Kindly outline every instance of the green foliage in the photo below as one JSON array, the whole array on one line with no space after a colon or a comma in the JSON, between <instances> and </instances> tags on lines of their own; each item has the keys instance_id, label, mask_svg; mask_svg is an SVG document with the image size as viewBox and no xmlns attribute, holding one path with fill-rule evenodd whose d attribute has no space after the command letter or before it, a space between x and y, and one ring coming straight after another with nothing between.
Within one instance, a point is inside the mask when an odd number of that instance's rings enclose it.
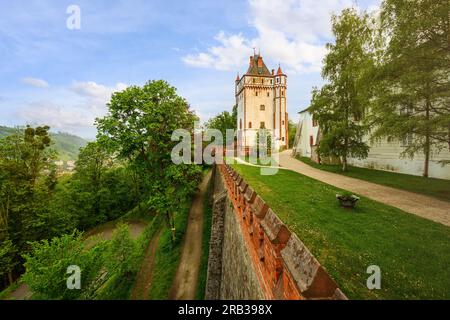
<instances>
[{"instance_id":1,"label":"green foliage","mask_svg":"<svg viewBox=\"0 0 450 320\"><path fill-rule=\"evenodd\" d=\"M48 216L51 196L56 184L55 168L53 162L55 154L50 148L52 142L49 135L47 126L33 128L29 126L24 130L18 130L13 134L0 140L0 239L2 240L1 251L8 252L7 257L11 261L6 264L12 266L18 266L21 261L20 254L28 249L27 241L39 240L46 231L46 216ZM15 268L7 273L16 271ZM13 276L9 275L10 281Z\"/></svg>"},{"instance_id":2,"label":"green foliage","mask_svg":"<svg viewBox=\"0 0 450 320\"><path fill-rule=\"evenodd\" d=\"M370 20L367 14L359 15L355 9L344 9L340 16L333 16L332 27L336 39L335 43L326 45L329 51L325 58L322 74L329 82L321 90L314 89L310 111L319 123L321 132L320 144L317 151L322 156L334 156L342 158L344 172L347 168L347 157L365 158L368 154L369 146L361 140L368 129L360 120L370 100L370 91L367 85L368 75L373 69L373 53L368 49L371 43L373 31L370 26Z\"/></svg>"},{"instance_id":3,"label":"green foliage","mask_svg":"<svg viewBox=\"0 0 450 320\"><path fill-rule=\"evenodd\" d=\"M450 142L450 55L450 19L450 4L448 0L439 1L429 0L412 1L394 0L385 0L382 5L381 16L381 22L378 41L380 45L377 68L373 73L373 79L372 83L376 89L376 98L373 102L373 106L370 120L375 129L373 136L375 141L385 137L390 141L398 141L405 147L402 156L412 158L418 154L424 154L424 176L428 177L428 169L431 156L448 147Z\"/></svg>"},{"instance_id":4,"label":"green foliage","mask_svg":"<svg viewBox=\"0 0 450 320\"><path fill-rule=\"evenodd\" d=\"M117 225L117 226L112 239L109 243L108 248L105 254L106 256L106 266L109 274L114 274L118 277L126 277L137 272L139 266L137 262L138 258L137 244L130 236L128 225L121 223Z\"/></svg>"},{"instance_id":5,"label":"green foliage","mask_svg":"<svg viewBox=\"0 0 450 320\"><path fill-rule=\"evenodd\" d=\"M79 149L83 147L87 144L87 141L77 136L72 135L67 133L60 132L56 133L50 133L50 137L54 143L51 148L56 151L56 159L64 161L72 160L76 160L78 156ZM0 126L0 139L17 133L18 130L10 127ZM19 130L23 130L20 127Z\"/></svg>"},{"instance_id":6,"label":"green foliage","mask_svg":"<svg viewBox=\"0 0 450 320\"><path fill-rule=\"evenodd\" d=\"M265 154L266 156L270 156L272 152L272 146L273 148L272 141L272 136L270 130L262 128L261 128L257 131L256 138L256 145L258 146L257 153L257 158L261 158L261 150L265 150Z\"/></svg>"},{"instance_id":7,"label":"green foliage","mask_svg":"<svg viewBox=\"0 0 450 320\"><path fill-rule=\"evenodd\" d=\"M297 125L291 120L289 120L288 123L288 130L289 144L289 148L292 148L294 145L297 128Z\"/></svg>"},{"instance_id":8,"label":"green foliage","mask_svg":"<svg viewBox=\"0 0 450 320\"><path fill-rule=\"evenodd\" d=\"M23 280L29 285L31 289L39 298L46 299L76 299L88 294L92 288L91 283L96 279L100 271L102 263L101 250L85 250L81 233L77 232L73 232L51 240L45 240L38 242L31 243L31 253L24 256L26 260L25 264L26 272L23 276ZM81 290L71 290L67 288L67 277L68 279L67 268L72 265L80 266L81 272Z\"/></svg>"},{"instance_id":9,"label":"green foliage","mask_svg":"<svg viewBox=\"0 0 450 320\"><path fill-rule=\"evenodd\" d=\"M163 80L158 81L150 81L142 87L132 86L121 92L114 93L108 106L110 112L103 118L97 120L99 142L111 150L116 151L119 157L130 162L135 169L145 174L146 181L151 181L149 204L159 213L167 216L167 222L175 233L173 214L179 211L180 201L185 195L193 192L198 183L200 169L192 166L177 166L172 163L170 154L177 142L171 139L173 132L178 129L185 129L193 132L194 122L197 118L190 109L186 100L176 94L176 89Z\"/></svg>"},{"instance_id":10,"label":"green foliage","mask_svg":"<svg viewBox=\"0 0 450 320\"><path fill-rule=\"evenodd\" d=\"M182 240L187 227L191 199L189 198L184 201L181 205L181 210L174 217L175 228L178 231L173 240L173 235L169 229L164 229L160 237L156 254L153 273L152 284L149 298L159 300L167 299L180 259L182 247Z\"/></svg>"},{"instance_id":11,"label":"green foliage","mask_svg":"<svg viewBox=\"0 0 450 320\"><path fill-rule=\"evenodd\" d=\"M238 106L234 105L232 111L231 115L228 111L224 111L216 116L212 118L211 118L205 123L205 127L208 129L216 129L222 132L223 140L225 143L226 135L226 131L227 129L231 129L236 130L237 128L237 107Z\"/></svg>"},{"instance_id":12,"label":"green foliage","mask_svg":"<svg viewBox=\"0 0 450 320\"><path fill-rule=\"evenodd\" d=\"M17 262L15 258L17 254L17 250L13 242L9 239L1 239L0 254L0 277L4 276L8 276L9 280L9 285L12 285L12 272L17 264Z\"/></svg>"}]
</instances>

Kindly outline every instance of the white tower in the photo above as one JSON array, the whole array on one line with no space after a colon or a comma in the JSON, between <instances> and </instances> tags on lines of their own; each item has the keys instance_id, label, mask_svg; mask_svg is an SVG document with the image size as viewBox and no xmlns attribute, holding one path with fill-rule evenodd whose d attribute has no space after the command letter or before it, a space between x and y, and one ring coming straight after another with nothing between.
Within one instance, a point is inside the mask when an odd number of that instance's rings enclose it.
<instances>
[{"instance_id":1,"label":"white tower","mask_svg":"<svg viewBox=\"0 0 450 320\"><path fill-rule=\"evenodd\" d=\"M263 128L268 129L271 133L273 143L276 148L282 148L288 146L288 116L286 106L286 99L287 77L279 67L276 75L273 69L269 71L264 62L262 56L255 54L250 58L248 71L241 77L237 76L235 84L235 92L237 109L238 113L237 117L238 139L240 144L247 152L256 145L256 137L258 129Z\"/></svg>"}]
</instances>

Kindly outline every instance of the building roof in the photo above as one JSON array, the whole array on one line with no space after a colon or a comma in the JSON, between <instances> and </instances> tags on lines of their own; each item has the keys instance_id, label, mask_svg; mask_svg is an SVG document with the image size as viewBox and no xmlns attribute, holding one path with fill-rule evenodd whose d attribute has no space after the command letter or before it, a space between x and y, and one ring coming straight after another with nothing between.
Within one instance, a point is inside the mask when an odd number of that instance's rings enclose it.
<instances>
[{"instance_id":1,"label":"building roof","mask_svg":"<svg viewBox=\"0 0 450 320\"><path fill-rule=\"evenodd\" d=\"M309 108L310 107L306 108L298 112L298 114L303 114L301 113L309 112Z\"/></svg>"},{"instance_id":2,"label":"building roof","mask_svg":"<svg viewBox=\"0 0 450 320\"><path fill-rule=\"evenodd\" d=\"M251 75L268 76L272 76L272 74L269 70L265 64L261 55L259 54L255 54L252 56L250 56L250 60L249 67L246 73L246 75Z\"/></svg>"},{"instance_id":3,"label":"building roof","mask_svg":"<svg viewBox=\"0 0 450 320\"><path fill-rule=\"evenodd\" d=\"M284 75L284 72L283 74L280 64L277 71L277 75Z\"/></svg>"}]
</instances>

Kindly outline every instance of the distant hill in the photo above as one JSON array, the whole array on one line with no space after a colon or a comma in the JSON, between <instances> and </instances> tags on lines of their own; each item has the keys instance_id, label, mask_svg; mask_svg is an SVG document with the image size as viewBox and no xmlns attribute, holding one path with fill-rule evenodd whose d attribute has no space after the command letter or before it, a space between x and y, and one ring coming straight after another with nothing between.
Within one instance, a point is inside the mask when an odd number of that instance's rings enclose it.
<instances>
[{"instance_id":1,"label":"distant hill","mask_svg":"<svg viewBox=\"0 0 450 320\"><path fill-rule=\"evenodd\" d=\"M50 133L53 143L54 143L52 147L58 152L58 159L64 161L73 160L77 159L80 148L85 146L88 142L88 141L80 137L66 133L60 133L62 132L54 133ZM16 129L8 127L0 126L0 138L3 138L14 133Z\"/></svg>"}]
</instances>

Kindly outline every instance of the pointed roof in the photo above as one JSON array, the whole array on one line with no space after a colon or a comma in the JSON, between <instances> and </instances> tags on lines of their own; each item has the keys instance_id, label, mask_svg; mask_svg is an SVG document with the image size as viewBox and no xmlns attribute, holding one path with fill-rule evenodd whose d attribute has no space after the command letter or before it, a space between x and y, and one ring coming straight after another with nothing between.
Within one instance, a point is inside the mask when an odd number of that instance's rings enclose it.
<instances>
[{"instance_id":1,"label":"pointed roof","mask_svg":"<svg viewBox=\"0 0 450 320\"><path fill-rule=\"evenodd\" d=\"M250 62L248 70L247 69L246 75L250 75L269 76L273 75L271 73L265 64L261 55L259 54L254 54L254 55L250 57Z\"/></svg>"},{"instance_id":2,"label":"pointed roof","mask_svg":"<svg viewBox=\"0 0 450 320\"><path fill-rule=\"evenodd\" d=\"M280 64L277 71L277 75L284 75L284 72L283 74Z\"/></svg>"},{"instance_id":3,"label":"pointed roof","mask_svg":"<svg viewBox=\"0 0 450 320\"><path fill-rule=\"evenodd\" d=\"M236 82L240 81L240 77L238 72L236 79Z\"/></svg>"}]
</instances>

